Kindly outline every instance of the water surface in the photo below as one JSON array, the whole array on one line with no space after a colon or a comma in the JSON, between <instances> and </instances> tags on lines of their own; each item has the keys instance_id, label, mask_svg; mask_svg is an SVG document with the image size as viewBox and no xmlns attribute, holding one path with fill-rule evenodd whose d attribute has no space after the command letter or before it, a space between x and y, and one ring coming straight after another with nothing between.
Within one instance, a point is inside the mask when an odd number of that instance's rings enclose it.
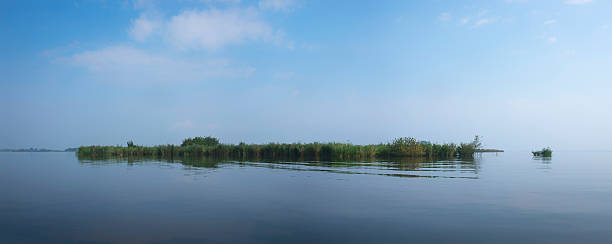
<instances>
[{"instance_id":1,"label":"water surface","mask_svg":"<svg viewBox=\"0 0 612 244\"><path fill-rule=\"evenodd\" d=\"M470 161L451 160L435 161L410 160L395 162L225 162L206 161L168 162L157 160L80 160L72 153L0 153L0 243L239 243L422 243L610 243L612 239L612 161L610 152L556 152L552 159L532 158L529 152L506 152L497 154L487 154Z\"/></svg>"}]
</instances>

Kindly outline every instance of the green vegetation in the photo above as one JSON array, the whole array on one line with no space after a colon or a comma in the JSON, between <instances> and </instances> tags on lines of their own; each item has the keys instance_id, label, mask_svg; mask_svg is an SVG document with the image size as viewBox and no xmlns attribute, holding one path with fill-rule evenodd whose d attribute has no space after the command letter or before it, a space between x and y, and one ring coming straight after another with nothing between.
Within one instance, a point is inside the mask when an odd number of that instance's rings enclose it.
<instances>
[{"instance_id":1,"label":"green vegetation","mask_svg":"<svg viewBox=\"0 0 612 244\"><path fill-rule=\"evenodd\" d=\"M416 157L443 158L449 158L456 155L456 145L451 143L449 144L434 144L426 141L418 142L413 138L404 137L395 139L392 143L377 145L374 154L376 156L384 158Z\"/></svg>"},{"instance_id":2,"label":"green vegetation","mask_svg":"<svg viewBox=\"0 0 612 244\"><path fill-rule=\"evenodd\" d=\"M468 158L473 157L473 154L480 148L482 144L480 140L479 136L475 136L474 140L470 143L461 143L459 147L457 147L457 153L460 157L464 158Z\"/></svg>"},{"instance_id":3,"label":"green vegetation","mask_svg":"<svg viewBox=\"0 0 612 244\"><path fill-rule=\"evenodd\" d=\"M219 144L220 144L218 139L213 137L208 136L206 137L202 137L188 138L184 140L183 141L181 145L182 146L200 145L201 146L215 146Z\"/></svg>"},{"instance_id":4,"label":"green vegetation","mask_svg":"<svg viewBox=\"0 0 612 244\"><path fill-rule=\"evenodd\" d=\"M242 160L250 159L254 160L269 159L310 160L366 160L376 158L386 159L407 157L440 158L449 158L457 156L470 159L481 144L477 135L472 143L461 143L459 147L452 143L446 144L437 144L425 141L419 142L413 138L398 138L387 144L365 145L355 145L348 143L294 143L288 144L284 143L250 144L243 143L237 144L220 144L217 138L209 137L186 138L180 146L170 145L160 145L151 147L134 145L132 141L128 142L127 147L117 146L83 146L78 149L78 156L99 157L154 157L167 158L190 157L201 157L224 158Z\"/></svg>"},{"instance_id":5,"label":"green vegetation","mask_svg":"<svg viewBox=\"0 0 612 244\"><path fill-rule=\"evenodd\" d=\"M534 151L532 152L533 156L542 157L551 157L552 155L552 150L548 147L543 149L539 151Z\"/></svg>"}]
</instances>

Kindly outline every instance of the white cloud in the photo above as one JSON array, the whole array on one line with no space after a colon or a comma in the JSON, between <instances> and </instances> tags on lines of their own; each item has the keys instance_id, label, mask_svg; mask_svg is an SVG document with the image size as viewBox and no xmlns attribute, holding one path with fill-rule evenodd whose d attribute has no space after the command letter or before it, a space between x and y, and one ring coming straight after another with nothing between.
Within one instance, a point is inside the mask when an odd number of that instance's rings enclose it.
<instances>
[{"instance_id":1,"label":"white cloud","mask_svg":"<svg viewBox=\"0 0 612 244\"><path fill-rule=\"evenodd\" d=\"M258 4L259 8L262 9L266 10L268 9L276 11L280 11L289 12L294 10L296 4L295 0L260 0Z\"/></svg>"},{"instance_id":2,"label":"white cloud","mask_svg":"<svg viewBox=\"0 0 612 244\"><path fill-rule=\"evenodd\" d=\"M475 27L490 23L494 20L488 18L484 18L479 20L474 24Z\"/></svg>"},{"instance_id":3,"label":"white cloud","mask_svg":"<svg viewBox=\"0 0 612 244\"><path fill-rule=\"evenodd\" d=\"M552 19L548 20L547 19L544 23L544 25L546 25L555 24L556 22L556 20Z\"/></svg>"},{"instance_id":4,"label":"white cloud","mask_svg":"<svg viewBox=\"0 0 612 244\"><path fill-rule=\"evenodd\" d=\"M213 51L231 45L240 44L249 41L262 41L272 43L290 49L294 48L293 42L285 38L285 32L281 30L276 30L268 23L261 18L259 12L256 8L241 9L237 8L222 10L212 8L208 10L187 10L180 13L165 20L158 15L153 11L148 11L140 15L137 19L133 19L128 32L131 38L142 43L153 36L162 36L164 41L177 48L183 50L191 49L194 50L203 50Z\"/></svg>"},{"instance_id":5,"label":"white cloud","mask_svg":"<svg viewBox=\"0 0 612 244\"><path fill-rule=\"evenodd\" d=\"M128 32L131 37L136 40L142 42L149 38L154 32L158 32L161 27L161 22L160 20L149 15L142 13L138 19L132 20L132 24Z\"/></svg>"},{"instance_id":6,"label":"white cloud","mask_svg":"<svg viewBox=\"0 0 612 244\"><path fill-rule=\"evenodd\" d=\"M259 15L255 9L245 9L219 10L215 9L199 11L191 10L183 12L171 18L166 26L165 37L172 45L180 49L200 49L215 50L223 47L229 45L242 43L248 40L258 40L269 41L275 43L285 43L282 36L284 35L282 31L274 31L272 27L267 23L260 19Z\"/></svg>"},{"instance_id":7,"label":"white cloud","mask_svg":"<svg viewBox=\"0 0 612 244\"><path fill-rule=\"evenodd\" d=\"M450 21L452 17L453 16L449 13L447 12L443 12L445 13L441 13L438 17L438 20L443 22Z\"/></svg>"},{"instance_id":8,"label":"white cloud","mask_svg":"<svg viewBox=\"0 0 612 244\"><path fill-rule=\"evenodd\" d=\"M547 41L550 43L556 43L557 41L557 37L553 36L551 36L547 38Z\"/></svg>"},{"instance_id":9,"label":"white cloud","mask_svg":"<svg viewBox=\"0 0 612 244\"><path fill-rule=\"evenodd\" d=\"M566 5L567 4L576 5L586 4L592 2L592 0L565 0Z\"/></svg>"},{"instance_id":10,"label":"white cloud","mask_svg":"<svg viewBox=\"0 0 612 244\"><path fill-rule=\"evenodd\" d=\"M61 62L85 68L101 81L130 82L169 82L192 81L201 81L213 78L224 78L245 77L256 71L251 67L238 68L232 67L230 61L223 59L200 59L177 57L152 53L136 48L125 46L112 46L102 49L82 52L59 60Z\"/></svg>"},{"instance_id":11,"label":"white cloud","mask_svg":"<svg viewBox=\"0 0 612 244\"><path fill-rule=\"evenodd\" d=\"M266 38L269 41L271 41L278 46L281 46L291 50L295 49L294 48L294 42L285 38L286 35L284 31L280 30L276 30L273 35Z\"/></svg>"},{"instance_id":12,"label":"white cloud","mask_svg":"<svg viewBox=\"0 0 612 244\"><path fill-rule=\"evenodd\" d=\"M472 23L469 28L476 28L481 26L487 24L493 23L499 21L507 22L511 22L514 20L510 18L505 19L497 16L492 16L489 14L489 10L484 9L473 15L464 17L459 20L460 25L465 25L469 23Z\"/></svg>"},{"instance_id":13,"label":"white cloud","mask_svg":"<svg viewBox=\"0 0 612 244\"><path fill-rule=\"evenodd\" d=\"M134 9L158 9L160 4L159 3L164 1L160 0L131 0ZM180 2L199 2L209 4L237 4L241 2L240 0L180 0ZM125 1L126 4L130 1Z\"/></svg>"}]
</instances>

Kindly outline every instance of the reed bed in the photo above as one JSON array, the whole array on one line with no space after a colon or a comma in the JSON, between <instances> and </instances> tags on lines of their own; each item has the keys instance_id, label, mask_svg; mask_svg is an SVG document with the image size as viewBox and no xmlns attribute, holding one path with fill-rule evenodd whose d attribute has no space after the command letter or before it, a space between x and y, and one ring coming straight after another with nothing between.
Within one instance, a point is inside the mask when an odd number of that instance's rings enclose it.
<instances>
[{"instance_id":1,"label":"reed bed","mask_svg":"<svg viewBox=\"0 0 612 244\"><path fill-rule=\"evenodd\" d=\"M98 157L152 157L167 158L192 157L204 157L246 160L284 159L291 160L320 160L324 161L333 160L370 160L375 158L388 159L405 157L448 158L458 156L471 158L478 144L477 137L473 143L463 143L458 146L452 143L444 144L437 144L424 141L419 142L413 138L398 138L389 143L385 143L369 145L356 145L349 143L317 143L284 143L250 144L243 143L237 144L220 144L216 138L209 137L203 138L197 137L185 139L180 146L172 145L142 146L134 145L131 141L125 146L81 146L77 152L79 156Z\"/></svg>"}]
</instances>

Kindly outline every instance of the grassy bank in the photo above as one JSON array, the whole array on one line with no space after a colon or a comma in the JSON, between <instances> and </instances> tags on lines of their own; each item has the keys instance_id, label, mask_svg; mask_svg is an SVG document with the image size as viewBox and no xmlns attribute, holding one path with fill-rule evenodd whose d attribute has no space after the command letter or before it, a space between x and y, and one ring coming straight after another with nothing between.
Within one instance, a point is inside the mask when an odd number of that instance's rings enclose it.
<instances>
[{"instance_id":1,"label":"grassy bank","mask_svg":"<svg viewBox=\"0 0 612 244\"><path fill-rule=\"evenodd\" d=\"M320 160L366 160L376 158L387 159L405 157L450 158L457 156L467 158L472 157L474 153L480 146L479 137L475 138L473 142L456 145L452 143L444 144L437 144L424 141L420 142L413 138L398 138L389 143L366 145L356 145L348 143L290 143L248 144L244 143L236 144L221 144L216 138L208 137L186 138L181 145L139 146L130 141L126 146L81 146L77 152L79 156L98 157L155 157L164 158L187 157L204 157L238 159L257 159Z\"/></svg>"}]
</instances>

